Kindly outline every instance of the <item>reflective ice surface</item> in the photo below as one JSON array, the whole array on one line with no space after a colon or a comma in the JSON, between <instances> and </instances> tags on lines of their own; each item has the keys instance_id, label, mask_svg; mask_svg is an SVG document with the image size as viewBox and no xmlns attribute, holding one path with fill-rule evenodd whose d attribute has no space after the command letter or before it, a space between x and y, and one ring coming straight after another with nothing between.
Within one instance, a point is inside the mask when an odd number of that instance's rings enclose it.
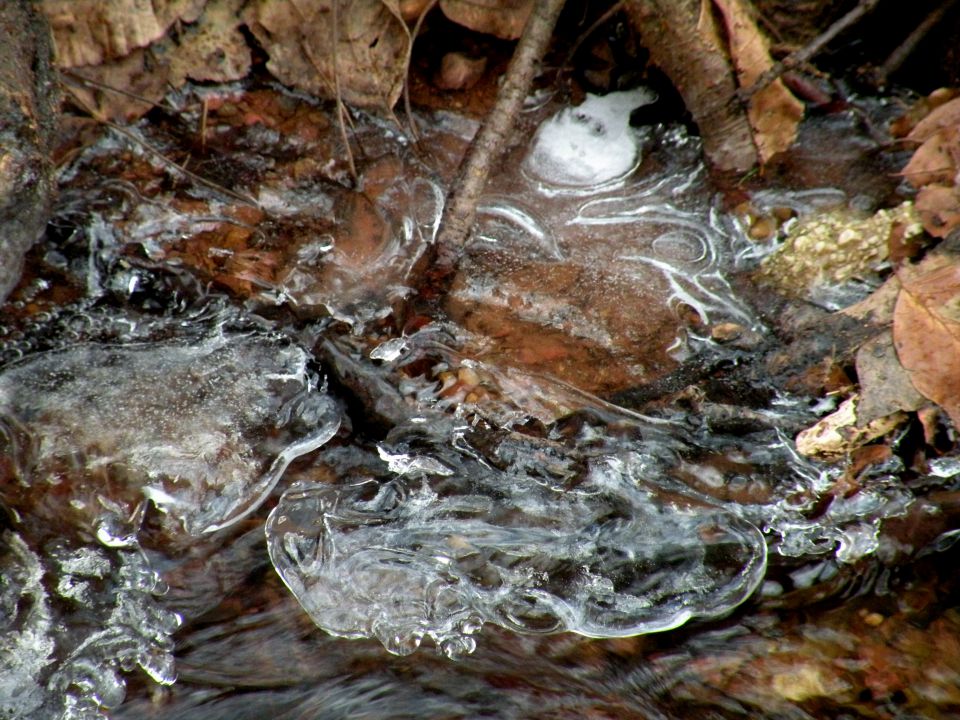
<instances>
[{"instance_id":1,"label":"reflective ice surface","mask_svg":"<svg viewBox=\"0 0 960 720\"><path fill-rule=\"evenodd\" d=\"M409 438L379 448L388 466L383 476L338 487L298 484L288 490L266 523L271 557L282 577L317 624L329 632L346 637L376 636L392 652L404 654L416 649L424 637L430 637L446 655L455 656L475 649L474 635L486 621L521 632L571 631L594 637L616 637L671 629L694 617L711 617L728 612L752 592L764 574L766 545L755 527L722 510L671 496L646 482L647 467L642 455L629 452L591 457L550 444L546 448L513 435L505 437L484 458L452 424L445 437L438 434L444 423L434 420L429 427L408 427Z\"/></svg>"},{"instance_id":2,"label":"reflective ice surface","mask_svg":"<svg viewBox=\"0 0 960 720\"><path fill-rule=\"evenodd\" d=\"M4 425L20 432L7 434L18 462L13 471L18 484L42 492L57 487L70 495L70 507L104 543L123 545L135 535L145 499L191 536L223 528L257 507L293 458L323 444L335 433L339 423L336 407L321 393L315 392L304 351L266 336L216 335L192 344L176 341L118 345L88 344L29 357L0 373L0 409ZM303 432L290 432L290 426L302 426Z\"/></svg>"},{"instance_id":3,"label":"reflective ice surface","mask_svg":"<svg viewBox=\"0 0 960 720\"><path fill-rule=\"evenodd\" d=\"M0 589L0 715L6 719L62 718L66 720L88 720L105 717L104 711L117 707L126 696L121 672L140 668L159 684L174 682L172 633L178 628L180 618L160 605L155 595L162 590L162 583L139 550L98 548L53 541L45 547L43 559L17 534L7 530L0 537L0 553L5 573Z\"/></svg>"}]
</instances>

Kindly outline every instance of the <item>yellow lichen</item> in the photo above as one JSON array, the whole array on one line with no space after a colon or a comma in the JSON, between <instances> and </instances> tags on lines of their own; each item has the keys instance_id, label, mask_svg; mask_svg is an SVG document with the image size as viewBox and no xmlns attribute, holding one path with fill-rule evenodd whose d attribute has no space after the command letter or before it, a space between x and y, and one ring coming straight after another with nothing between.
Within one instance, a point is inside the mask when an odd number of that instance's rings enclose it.
<instances>
[{"instance_id":1,"label":"yellow lichen","mask_svg":"<svg viewBox=\"0 0 960 720\"><path fill-rule=\"evenodd\" d=\"M787 294L805 296L818 286L839 284L854 279L869 279L882 268L888 257L888 237L895 224L903 225L906 239L922 234L922 224L912 202L905 202L895 208L880 210L869 217L848 208L839 208L801 219L791 228L782 246L764 260L758 273L759 277Z\"/></svg>"}]
</instances>

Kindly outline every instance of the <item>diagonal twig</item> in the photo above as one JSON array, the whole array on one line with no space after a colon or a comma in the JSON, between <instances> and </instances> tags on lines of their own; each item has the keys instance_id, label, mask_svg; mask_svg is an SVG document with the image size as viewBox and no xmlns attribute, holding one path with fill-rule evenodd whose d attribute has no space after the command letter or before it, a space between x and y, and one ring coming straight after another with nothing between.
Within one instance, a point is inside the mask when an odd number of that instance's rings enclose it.
<instances>
[{"instance_id":1,"label":"diagonal twig","mask_svg":"<svg viewBox=\"0 0 960 720\"><path fill-rule=\"evenodd\" d=\"M540 60L545 52L565 0L537 0L515 50L495 103L471 144L461 164L444 208L437 240L438 263L452 265L462 251L476 215L477 205L494 162L500 157L505 142L532 84Z\"/></svg>"},{"instance_id":2,"label":"diagonal twig","mask_svg":"<svg viewBox=\"0 0 960 720\"><path fill-rule=\"evenodd\" d=\"M817 54L839 34L858 22L878 5L881 0L859 0L859 4L835 22L823 33L815 38L805 46L789 55L765 72L751 85L740 89L738 95L742 102L747 102L758 92L763 89L787 71L807 63L811 58Z\"/></svg>"}]
</instances>

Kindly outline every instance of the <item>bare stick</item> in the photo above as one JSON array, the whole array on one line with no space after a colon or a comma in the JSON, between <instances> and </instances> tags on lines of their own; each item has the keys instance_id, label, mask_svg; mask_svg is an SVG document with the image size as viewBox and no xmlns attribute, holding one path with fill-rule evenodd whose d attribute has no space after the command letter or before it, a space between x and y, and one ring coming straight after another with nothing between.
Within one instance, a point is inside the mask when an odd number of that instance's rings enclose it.
<instances>
[{"instance_id":1,"label":"bare stick","mask_svg":"<svg viewBox=\"0 0 960 720\"><path fill-rule=\"evenodd\" d=\"M345 110L341 92L337 50L339 15L339 0L332 0L331 37L331 57L338 122L346 152L350 173L355 185L358 181L358 176L346 128Z\"/></svg>"},{"instance_id":2,"label":"bare stick","mask_svg":"<svg viewBox=\"0 0 960 720\"><path fill-rule=\"evenodd\" d=\"M410 68L412 59L413 45L426 16L433 9L439 0L431 0L421 12L411 32L405 60L404 70L405 80L403 88L403 98L405 111L411 135L415 143L419 141L419 136L414 115L412 111L409 88Z\"/></svg>"},{"instance_id":3,"label":"bare stick","mask_svg":"<svg viewBox=\"0 0 960 720\"><path fill-rule=\"evenodd\" d=\"M101 113L87 104L83 99L69 88L67 88L73 98L81 108L97 121L141 147L171 169L204 186L216 192L232 198L255 208L260 208L260 204L253 198L248 195L227 188L203 177L189 170L183 165L179 164L166 156L163 152L149 143L132 131L109 120Z\"/></svg>"},{"instance_id":4,"label":"bare stick","mask_svg":"<svg viewBox=\"0 0 960 720\"><path fill-rule=\"evenodd\" d=\"M817 54L839 34L858 22L878 5L881 0L860 0L857 6L831 25L827 30L802 48L792 53L765 72L751 85L738 91L739 98L745 102L749 100L758 92L780 77L783 73L806 63Z\"/></svg>"},{"instance_id":5,"label":"bare stick","mask_svg":"<svg viewBox=\"0 0 960 720\"><path fill-rule=\"evenodd\" d=\"M956 0L946 0L931 12L900 45L873 74L872 80L877 87L884 87L890 75L897 71L927 34L931 31L956 4Z\"/></svg>"},{"instance_id":6,"label":"bare stick","mask_svg":"<svg viewBox=\"0 0 960 720\"><path fill-rule=\"evenodd\" d=\"M507 70L495 104L470 146L460 166L442 215L437 243L439 263L452 265L462 251L475 218L477 205L493 164L501 155L503 146L535 76L538 64L546 49L565 0L538 0L534 6Z\"/></svg>"}]
</instances>

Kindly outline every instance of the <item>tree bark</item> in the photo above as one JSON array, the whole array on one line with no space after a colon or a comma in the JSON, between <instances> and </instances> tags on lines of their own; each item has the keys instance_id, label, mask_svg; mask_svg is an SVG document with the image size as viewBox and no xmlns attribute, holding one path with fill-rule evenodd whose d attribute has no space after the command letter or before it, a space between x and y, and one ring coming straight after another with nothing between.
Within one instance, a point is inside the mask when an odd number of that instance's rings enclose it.
<instances>
[{"instance_id":1,"label":"tree bark","mask_svg":"<svg viewBox=\"0 0 960 720\"><path fill-rule=\"evenodd\" d=\"M51 44L49 28L30 0L3 0L0 4L0 303L5 299L20 277L24 255L44 230L51 206L54 184L51 153L56 131L56 117L59 100L58 80L51 62Z\"/></svg>"},{"instance_id":2,"label":"tree bark","mask_svg":"<svg viewBox=\"0 0 960 720\"><path fill-rule=\"evenodd\" d=\"M741 173L748 171L758 163L758 156L745 108L738 99L735 73L715 24L710 5L699 0L627 0L625 7L634 26L651 55L651 60L664 71L680 94L699 129L708 162L718 171Z\"/></svg>"}]
</instances>

